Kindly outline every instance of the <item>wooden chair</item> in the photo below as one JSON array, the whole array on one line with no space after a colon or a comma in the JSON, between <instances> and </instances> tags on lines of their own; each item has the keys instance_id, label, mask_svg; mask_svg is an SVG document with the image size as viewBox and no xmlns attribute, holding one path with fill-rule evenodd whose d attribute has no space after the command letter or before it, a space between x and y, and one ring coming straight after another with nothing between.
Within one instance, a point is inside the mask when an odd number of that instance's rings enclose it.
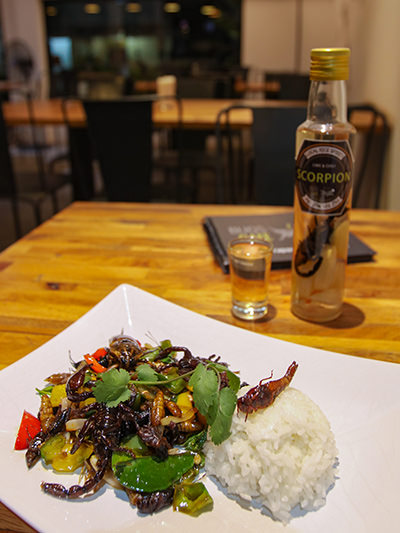
<instances>
[{"instance_id":1,"label":"wooden chair","mask_svg":"<svg viewBox=\"0 0 400 533\"><path fill-rule=\"evenodd\" d=\"M18 185L18 189L20 193L44 193L49 195L53 204L53 211L57 212L60 208L58 197L60 190L69 187L72 191L72 185L69 173L58 172L56 166L64 149L57 150L55 146L47 142L43 133L43 126L38 126L35 122L33 100L31 93L26 91L13 91L24 98L28 114L28 125L19 127L25 130L26 135L23 140L14 135L12 144L16 146L18 154L22 155L25 153L33 160L36 167L35 172L23 173L17 174L15 178ZM73 200L72 193L71 200Z\"/></svg>"},{"instance_id":2,"label":"wooden chair","mask_svg":"<svg viewBox=\"0 0 400 533\"><path fill-rule=\"evenodd\" d=\"M310 84L309 74L289 73L267 73L265 76L265 81L271 81L278 82L280 87L279 91L276 93L266 93L266 98L273 98L281 100L303 100L307 102Z\"/></svg>"},{"instance_id":3,"label":"wooden chair","mask_svg":"<svg viewBox=\"0 0 400 533\"><path fill-rule=\"evenodd\" d=\"M182 77L178 77L177 82L177 94L179 98L215 98L216 96L217 81L213 78Z\"/></svg>"},{"instance_id":4,"label":"wooden chair","mask_svg":"<svg viewBox=\"0 0 400 533\"><path fill-rule=\"evenodd\" d=\"M111 100L92 100L83 102L87 118L89 134L93 144L95 155L99 163L104 183L106 196L109 201L126 201L147 202L151 199L152 149L152 99L148 97L136 97L127 99Z\"/></svg>"},{"instance_id":5,"label":"wooden chair","mask_svg":"<svg viewBox=\"0 0 400 533\"><path fill-rule=\"evenodd\" d=\"M204 171L210 171L215 174L216 159L207 152L207 141L214 133L214 129L193 129L185 128L184 132L177 143L181 154L182 173L190 174L191 178L191 202L197 202L200 183L200 173ZM221 86L217 78L211 76L206 78L200 77L178 77L177 82L177 93L178 99L217 98L220 94Z\"/></svg>"},{"instance_id":6,"label":"wooden chair","mask_svg":"<svg viewBox=\"0 0 400 533\"><path fill-rule=\"evenodd\" d=\"M358 132L358 142L356 143L355 158L355 167L353 191L353 206L357 207L372 208L377 209L380 205L381 192L385 160L390 134L390 129L385 115L374 106L369 104L349 105L348 115L350 123L355 113L362 111L366 113L370 119L370 124L366 131Z\"/></svg>"},{"instance_id":7,"label":"wooden chair","mask_svg":"<svg viewBox=\"0 0 400 533\"><path fill-rule=\"evenodd\" d=\"M43 203L49 196L45 191L31 192L23 192L19 191L13 166L12 160L10 156L8 138L8 130L5 122L1 104L0 107L0 198L5 199L10 201L14 220L16 239L22 237L23 233L19 211L20 203L31 205L35 219L36 225L39 225L43 220L41 209Z\"/></svg>"},{"instance_id":8,"label":"wooden chair","mask_svg":"<svg viewBox=\"0 0 400 533\"><path fill-rule=\"evenodd\" d=\"M293 205L295 170L295 134L297 126L306 119L306 107L283 107L279 108L263 107L256 107L245 105L235 105L222 110L218 116L216 130L219 158L218 179L217 184L219 202L252 203L271 205ZM229 116L236 109L246 109L251 110L253 117L249 146L246 147L242 131L232 129Z\"/></svg>"},{"instance_id":9,"label":"wooden chair","mask_svg":"<svg viewBox=\"0 0 400 533\"><path fill-rule=\"evenodd\" d=\"M66 171L72 186L73 192L73 199L80 201L90 201L96 196L93 163L92 144L89 135L88 128L84 126L71 125L69 118L69 103L70 99L68 97L61 100L61 107L63 119L68 141L66 150L51 162L50 167L52 174L56 175Z\"/></svg>"},{"instance_id":10,"label":"wooden chair","mask_svg":"<svg viewBox=\"0 0 400 533\"><path fill-rule=\"evenodd\" d=\"M147 95L114 100L92 100L83 102L87 117L89 135L92 141L94 157L98 160L104 184L106 198L111 201L132 201L145 202L157 200L163 201L168 200L181 201L183 194L183 173L187 168L193 173L197 168L195 159L189 156L182 146L183 133L181 101L176 98L165 98L154 95ZM152 105L163 100L171 100L172 104L177 106L178 119L173 142L169 139L155 150L153 144ZM154 184L153 172L156 168L165 174L165 182ZM195 201L195 183L197 176L193 175L191 179L191 200Z\"/></svg>"},{"instance_id":11,"label":"wooden chair","mask_svg":"<svg viewBox=\"0 0 400 533\"><path fill-rule=\"evenodd\" d=\"M252 149L245 148L244 137L242 130L235 131L232 127L230 119L230 114L236 110L252 110L251 106L244 104L234 104L220 111L217 116L215 132L217 144L217 155L216 170L217 174L216 189L217 203L238 203L242 200L248 199L245 193L249 189L244 185L246 180L249 155L252 157Z\"/></svg>"},{"instance_id":12,"label":"wooden chair","mask_svg":"<svg viewBox=\"0 0 400 533\"><path fill-rule=\"evenodd\" d=\"M254 202L271 205L284 205L289 206L293 205L295 178L295 136L297 127L306 119L306 107L258 108L253 108L253 120L252 131L254 158L253 178L254 182Z\"/></svg>"}]
</instances>

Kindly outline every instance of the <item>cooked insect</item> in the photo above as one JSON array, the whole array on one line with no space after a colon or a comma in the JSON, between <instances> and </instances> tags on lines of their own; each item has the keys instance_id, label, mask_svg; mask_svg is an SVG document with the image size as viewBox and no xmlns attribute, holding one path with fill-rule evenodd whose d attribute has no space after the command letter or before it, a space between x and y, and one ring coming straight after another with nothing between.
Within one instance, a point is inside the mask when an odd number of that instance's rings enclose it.
<instances>
[{"instance_id":1,"label":"cooked insect","mask_svg":"<svg viewBox=\"0 0 400 533\"><path fill-rule=\"evenodd\" d=\"M203 484L198 481L204 464L203 447L208 437L216 446L229 437L233 414L236 407L247 414L270 405L274 399L290 382L297 368L297 363L292 363L284 377L279 380L260 383L237 401L240 378L215 356L195 357L187 347L173 346L170 341L163 341L157 346L144 345L126 334L111 339L109 346L100 348L72 365L74 370L70 373L50 375L45 387L37 390L41 398L41 405L35 431L29 443L26 455L27 467L31 468L40 458L56 472L73 472L81 468L81 482L68 487L61 483L42 482L41 487L45 493L62 499L76 499L95 492L106 482L115 488L125 490L131 503L142 513L152 513L172 504L175 510L195 515L211 507L212 500Z\"/></svg>"},{"instance_id":2,"label":"cooked insect","mask_svg":"<svg viewBox=\"0 0 400 533\"><path fill-rule=\"evenodd\" d=\"M252 388L243 396L238 399L237 403L237 407L239 411L246 413L246 418L251 413L260 409L265 408L272 404L275 399L285 388L289 386L298 367L298 363L292 362L284 376L280 379L263 383L266 380L271 379L272 375L268 378L261 380L258 385Z\"/></svg>"},{"instance_id":3,"label":"cooked insect","mask_svg":"<svg viewBox=\"0 0 400 533\"><path fill-rule=\"evenodd\" d=\"M324 245L328 242L331 231L332 231L328 220L319 221L316 216L314 219L314 227L311 228L306 238L300 242L297 248L294 259L296 272L303 277L308 277L313 275L320 267L322 260L322 250Z\"/></svg>"},{"instance_id":4,"label":"cooked insect","mask_svg":"<svg viewBox=\"0 0 400 533\"><path fill-rule=\"evenodd\" d=\"M39 418L41 425L41 427L45 432L49 430L55 420L55 416L53 412L53 408L51 402L50 397L46 395L42 395L41 400L41 404L39 412Z\"/></svg>"},{"instance_id":5,"label":"cooked insect","mask_svg":"<svg viewBox=\"0 0 400 533\"><path fill-rule=\"evenodd\" d=\"M302 277L309 277L315 274L321 266L323 259L323 252L324 246L330 243L334 232L336 228L347 220L347 214L346 210L341 218L330 216L323 219L320 217L313 217L308 232L307 237L298 244L294 259L295 269L298 275Z\"/></svg>"},{"instance_id":6,"label":"cooked insect","mask_svg":"<svg viewBox=\"0 0 400 533\"><path fill-rule=\"evenodd\" d=\"M28 468L30 468L39 460L40 456L40 448L43 443L52 436L59 432L64 430L66 421L67 421L70 413L70 409L68 408L64 410L59 409L55 418L51 426L45 431L42 429L30 442L25 457Z\"/></svg>"},{"instance_id":7,"label":"cooked insect","mask_svg":"<svg viewBox=\"0 0 400 533\"><path fill-rule=\"evenodd\" d=\"M196 479L204 461L199 459L208 424L212 429L219 406L221 389L232 387L235 404L239 378L214 356L207 358L194 357L187 347L175 346L165 340L158 346L143 345L135 339L126 335L111 338L109 346L97 349L94 353L84 355L82 361L72 362L74 369L73 373L55 374L46 379L49 385L37 391L41 396L40 419L41 431L31 439L26 455L26 462L30 469L40 457L57 472L71 472L84 466L82 483L67 487L60 483L42 482L43 492L60 498L75 499L96 491L106 480L116 486L125 488L131 502L135 504L140 512L151 513L172 504L175 485L185 479L185 484ZM222 416L218 423L220 440L228 437L231 418ZM210 407L210 400L204 401L211 390L214 406L209 415L204 408ZM199 366L203 370L202 379L197 379ZM201 405L195 405L194 396Z\"/></svg>"},{"instance_id":8,"label":"cooked insect","mask_svg":"<svg viewBox=\"0 0 400 533\"><path fill-rule=\"evenodd\" d=\"M94 403L89 405L89 409L85 409L82 413L89 410L94 412L86 421L83 427L79 432L70 452L72 456L88 437L93 444L98 468L94 475L89 478L83 486L75 485L68 489L61 484L49 483L42 483L42 487L44 491L55 496L66 498L76 498L90 491L94 490L101 481L109 465L112 453L115 452L124 453L135 458L135 455L132 450L120 446L121 437L125 434L125 431L133 430L137 423L134 413L134 411L130 411L128 407L123 408L119 406L112 408L108 407L103 404Z\"/></svg>"},{"instance_id":9,"label":"cooked insect","mask_svg":"<svg viewBox=\"0 0 400 533\"><path fill-rule=\"evenodd\" d=\"M160 388L157 392L152 404L151 411L151 423L153 427L157 426L161 424L161 419L165 416L164 397L164 393Z\"/></svg>"}]
</instances>

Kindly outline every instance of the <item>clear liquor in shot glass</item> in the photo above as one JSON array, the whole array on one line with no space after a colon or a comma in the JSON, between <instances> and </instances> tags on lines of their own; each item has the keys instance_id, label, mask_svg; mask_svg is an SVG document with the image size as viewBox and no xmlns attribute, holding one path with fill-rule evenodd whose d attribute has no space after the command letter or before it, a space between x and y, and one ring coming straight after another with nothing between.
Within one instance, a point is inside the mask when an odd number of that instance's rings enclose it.
<instances>
[{"instance_id":1,"label":"clear liquor in shot glass","mask_svg":"<svg viewBox=\"0 0 400 533\"><path fill-rule=\"evenodd\" d=\"M229 244L228 251L230 262L230 269L232 292L232 312L236 317L246 320L257 320L267 315L268 311L268 293L273 247L271 242L251 236L232 240Z\"/></svg>"}]
</instances>

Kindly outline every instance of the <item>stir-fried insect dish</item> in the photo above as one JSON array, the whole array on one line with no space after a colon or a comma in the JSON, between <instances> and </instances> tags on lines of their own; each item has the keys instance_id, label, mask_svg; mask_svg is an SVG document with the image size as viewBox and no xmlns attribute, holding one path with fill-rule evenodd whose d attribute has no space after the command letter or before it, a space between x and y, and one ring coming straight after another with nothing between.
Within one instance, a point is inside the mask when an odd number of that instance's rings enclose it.
<instances>
[{"instance_id":1,"label":"stir-fried insect dish","mask_svg":"<svg viewBox=\"0 0 400 533\"><path fill-rule=\"evenodd\" d=\"M317 405L303 393L290 386L298 367L295 360L289 365L285 374L276 380L271 374L252 387L240 383L239 377L214 355L207 357L194 356L187 347L172 345L168 339L155 346L144 344L126 334L111 339L108 346L86 355L78 362L71 361L71 372L50 375L45 386L37 391L41 398L38 417L24 411L14 449L26 449L26 462L29 469L40 460L55 472L79 474L78 482L63 484L49 480L42 481L41 489L51 496L68 500L92 495L105 483L126 493L128 501L141 513L151 514L171 505L174 510L195 516L213 507L213 501L201 479L206 474L218 480L231 494L265 507L274 518L286 522L290 520L292 511L297 505L304 510L315 510L324 504L328 490L334 484L337 455L335 440L327 419Z\"/></svg>"},{"instance_id":2,"label":"stir-fried insect dish","mask_svg":"<svg viewBox=\"0 0 400 533\"><path fill-rule=\"evenodd\" d=\"M46 493L61 498L76 498L95 492L106 479L115 487L125 490L131 503L142 513L151 513L172 504L175 509L194 515L212 506L212 500L203 484L199 481L204 458L201 452L208 433L214 444L219 444L229 436L231 420L236 407L236 394L240 386L240 379L214 356L203 358L193 356L188 348L172 345L168 340L155 347L142 345L132 337L121 335L111 339L108 347L102 348L74 363L72 373L54 374L46 378L47 386L39 391L41 402L39 412L40 430L34 437L27 428L27 443L26 462L30 469L40 458L58 472L69 472L81 469L81 483L67 487L58 483L43 482L41 486Z\"/></svg>"}]
</instances>

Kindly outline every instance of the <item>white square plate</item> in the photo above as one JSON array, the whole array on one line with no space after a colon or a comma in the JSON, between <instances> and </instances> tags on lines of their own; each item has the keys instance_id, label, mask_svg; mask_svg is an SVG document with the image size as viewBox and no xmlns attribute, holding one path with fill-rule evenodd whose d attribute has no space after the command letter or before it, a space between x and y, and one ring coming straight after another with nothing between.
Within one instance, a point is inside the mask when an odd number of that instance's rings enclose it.
<instances>
[{"instance_id":1,"label":"white square plate","mask_svg":"<svg viewBox=\"0 0 400 533\"><path fill-rule=\"evenodd\" d=\"M196 314L128 285L121 285L74 324L32 353L0 372L0 469L1 475L0 500L33 527L44 532L142 532L175 532L190 529L191 533L202 532L218 527L219 532L254 531L273 532L277 531L317 533L393 531L397 522L400 467L400 365L361 359L288 343L231 326ZM35 391L51 373L69 370L69 351L73 359L78 360L86 353L108 344L109 339L122 331L141 340L150 340L149 335L159 341L168 338L176 345L187 346L195 356L208 356L215 353L230 364L231 370L240 370L241 379L255 385L273 369L275 377L283 374L294 359L300 364L292 385L312 398L326 414L336 437L339 454L338 478L334 487L328 494L326 505L317 511L306 513L295 512L289 526L284 526L256 509L249 510L224 494L212 480L205 481L214 500L214 509L195 519L168 509L151 516L142 516L128 504L124 493L106 486L86 500L64 501L45 495L40 488L40 482L56 480L69 486L75 482L67 475L58 475L38 464L28 471L26 467L24 453L13 450L16 433L24 409L35 414L39 406L39 399Z\"/></svg>"}]
</instances>

